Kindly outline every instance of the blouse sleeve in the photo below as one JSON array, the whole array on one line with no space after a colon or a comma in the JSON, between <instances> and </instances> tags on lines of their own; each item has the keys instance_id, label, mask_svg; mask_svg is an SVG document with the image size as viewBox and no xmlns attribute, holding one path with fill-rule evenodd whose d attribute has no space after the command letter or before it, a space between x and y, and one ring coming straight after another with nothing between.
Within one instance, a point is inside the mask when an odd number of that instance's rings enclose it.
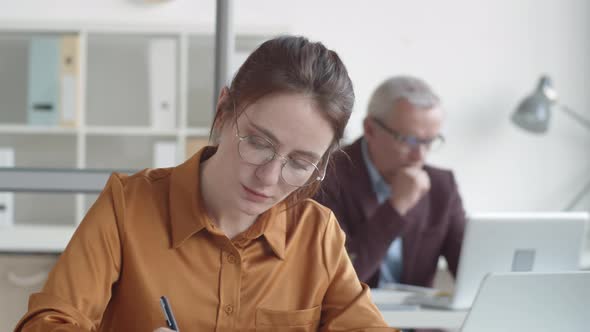
<instances>
[{"instance_id":1,"label":"blouse sleeve","mask_svg":"<svg viewBox=\"0 0 590 332\"><path fill-rule=\"evenodd\" d=\"M112 286L117 281L121 267L121 221L124 211L124 204L122 183L118 175L112 174L105 187L77 229L69 243L49 275L48 279L41 292L32 294L29 300L28 311L16 326L15 332L37 332L95 331L99 325L106 307L111 297Z\"/></svg>"},{"instance_id":2,"label":"blouse sleeve","mask_svg":"<svg viewBox=\"0 0 590 332\"><path fill-rule=\"evenodd\" d=\"M340 228L335 216L331 212L323 237L323 244L324 260L329 279L329 285L324 297L322 305L321 331L397 331L388 327L379 311L371 299L369 287L358 279L344 246L345 240L344 232Z\"/></svg>"}]
</instances>

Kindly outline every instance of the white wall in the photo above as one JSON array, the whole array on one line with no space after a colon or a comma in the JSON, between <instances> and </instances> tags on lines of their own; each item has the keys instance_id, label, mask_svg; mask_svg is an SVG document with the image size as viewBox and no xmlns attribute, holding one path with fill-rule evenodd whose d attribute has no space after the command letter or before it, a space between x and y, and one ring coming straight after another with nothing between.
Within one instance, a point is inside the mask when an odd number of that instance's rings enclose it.
<instances>
[{"instance_id":1,"label":"white wall","mask_svg":"<svg viewBox=\"0 0 590 332\"><path fill-rule=\"evenodd\" d=\"M564 103L590 118L590 95L586 87L590 86L590 2L586 0L487 0L483 1L449 0L311 1L235 0L236 26L285 26L288 31L322 41L340 54L348 68L354 83L357 96L356 109L346 134L351 139L359 135L368 99L374 87L382 80L391 75L405 73L422 77L431 83L443 98L448 115L445 131L448 143L443 150L432 156L432 162L455 170L467 208L471 210L561 210L590 176L590 133L562 113L555 113L549 134L542 136L532 136L512 126L507 118L521 97L533 89L540 74L545 73L551 75ZM173 0L160 3L116 0L84 1L0 0L0 20L81 20L174 23L195 23L213 26L215 1ZM590 197L579 207L590 209Z\"/></svg>"}]
</instances>

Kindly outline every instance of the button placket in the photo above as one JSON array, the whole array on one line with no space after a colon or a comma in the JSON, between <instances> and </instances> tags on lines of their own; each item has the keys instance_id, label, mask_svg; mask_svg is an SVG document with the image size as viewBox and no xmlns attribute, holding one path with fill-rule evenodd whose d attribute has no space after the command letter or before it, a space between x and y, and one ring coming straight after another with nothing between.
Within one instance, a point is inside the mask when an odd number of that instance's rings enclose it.
<instances>
[{"instance_id":1,"label":"button placket","mask_svg":"<svg viewBox=\"0 0 590 332\"><path fill-rule=\"evenodd\" d=\"M220 295L220 305L218 309L218 326L222 331L226 329L232 329L238 316L240 297L241 264L241 258L239 250L231 243L227 243L221 248L221 262Z\"/></svg>"}]
</instances>

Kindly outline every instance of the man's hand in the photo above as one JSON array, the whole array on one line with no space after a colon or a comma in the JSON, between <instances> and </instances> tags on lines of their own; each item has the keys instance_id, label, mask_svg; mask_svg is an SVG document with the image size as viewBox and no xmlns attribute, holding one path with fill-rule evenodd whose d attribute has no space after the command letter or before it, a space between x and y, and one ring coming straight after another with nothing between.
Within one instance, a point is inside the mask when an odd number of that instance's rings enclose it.
<instances>
[{"instance_id":1,"label":"man's hand","mask_svg":"<svg viewBox=\"0 0 590 332\"><path fill-rule=\"evenodd\" d=\"M390 182L390 186L392 191L392 195L390 199L390 203L399 214L403 216L412 208L416 205L419 200L430 190L430 180L426 172L422 168L414 167L407 167L399 170L392 178Z\"/></svg>"}]
</instances>

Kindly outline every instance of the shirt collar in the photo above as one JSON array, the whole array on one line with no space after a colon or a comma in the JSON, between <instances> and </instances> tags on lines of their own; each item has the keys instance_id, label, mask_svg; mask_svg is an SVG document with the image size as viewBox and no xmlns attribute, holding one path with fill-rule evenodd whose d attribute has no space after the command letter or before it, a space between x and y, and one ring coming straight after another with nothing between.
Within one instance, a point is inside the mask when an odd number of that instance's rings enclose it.
<instances>
[{"instance_id":1,"label":"shirt collar","mask_svg":"<svg viewBox=\"0 0 590 332\"><path fill-rule=\"evenodd\" d=\"M201 160L206 156L204 153L207 148L203 148L182 164L172 169L169 199L170 212L172 236L172 246L175 248L179 247L185 240L205 227L206 223L210 221L204 208L200 192L199 174ZM206 152L209 156L209 151Z\"/></svg>"},{"instance_id":2,"label":"shirt collar","mask_svg":"<svg viewBox=\"0 0 590 332\"><path fill-rule=\"evenodd\" d=\"M169 199L171 224L172 246L177 249L187 239L196 233L204 229L211 230L212 221L207 214L201 195L200 186L200 163L215 153L216 147L205 147L182 164L172 169ZM287 214L284 203L279 203L259 216L258 220L247 230L243 234L244 240L252 240L263 235L277 257L284 260Z\"/></svg>"},{"instance_id":3,"label":"shirt collar","mask_svg":"<svg viewBox=\"0 0 590 332\"><path fill-rule=\"evenodd\" d=\"M285 203L280 203L260 215L258 219L248 230L244 232L244 237L246 241L250 241L263 235L276 256L281 259L285 258L286 229L287 227L287 212Z\"/></svg>"},{"instance_id":4,"label":"shirt collar","mask_svg":"<svg viewBox=\"0 0 590 332\"><path fill-rule=\"evenodd\" d=\"M363 159L367 169L373 190L377 196L379 203L381 203L391 196L391 190L389 185L383 178L380 174L371 160L369 155L368 146L366 141L363 137L361 140L361 151Z\"/></svg>"}]
</instances>

